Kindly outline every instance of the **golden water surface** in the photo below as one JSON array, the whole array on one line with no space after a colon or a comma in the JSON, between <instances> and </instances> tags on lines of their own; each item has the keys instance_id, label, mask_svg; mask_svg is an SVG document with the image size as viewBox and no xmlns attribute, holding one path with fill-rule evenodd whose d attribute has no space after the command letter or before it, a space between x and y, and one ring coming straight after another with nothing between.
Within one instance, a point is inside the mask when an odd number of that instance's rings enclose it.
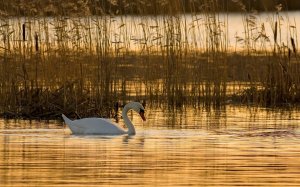
<instances>
[{"instance_id":1,"label":"golden water surface","mask_svg":"<svg viewBox=\"0 0 300 187\"><path fill-rule=\"evenodd\" d=\"M0 121L0 186L102 186L300 186L300 113L295 109L290 111L284 110L270 110L262 108L251 108L232 106L228 106L222 109L195 109L188 107L182 110L152 109L148 108L146 116L149 120L144 123L134 114L130 114L137 131L136 136L79 136L71 135L69 129L60 122L18 121Z\"/></svg>"}]
</instances>

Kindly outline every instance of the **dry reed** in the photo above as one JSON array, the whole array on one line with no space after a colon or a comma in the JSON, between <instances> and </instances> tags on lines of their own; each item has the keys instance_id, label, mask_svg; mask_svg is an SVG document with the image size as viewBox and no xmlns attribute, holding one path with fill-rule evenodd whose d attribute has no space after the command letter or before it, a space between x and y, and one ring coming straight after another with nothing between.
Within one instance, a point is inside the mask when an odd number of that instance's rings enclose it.
<instances>
[{"instance_id":1,"label":"dry reed","mask_svg":"<svg viewBox=\"0 0 300 187\"><path fill-rule=\"evenodd\" d=\"M248 12L242 2L236 1L243 11L244 36L237 38L238 42L242 42L245 50L233 52L229 49L227 23L222 20L219 11L223 9L216 0L203 0L201 6L191 1L189 5L190 10L201 10L201 12L191 12L192 23L187 25L185 10L182 5L182 1L172 1L172 7L167 7L170 1L157 1L157 6L167 6L164 13L160 15L144 16L147 12L147 5L137 3L134 12L138 11L142 16L117 15L117 5L111 0L112 12L101 16L64 16L60 13L52 17L22 17L12 18L5 16L1 16L0 23L1 70L0 75L0 106L2 116L17 118L56 118L62 113L72 114L77 117L90 116L114 116L117 110L113 107L115 103L124 103L130 100L142 100L148 103L164 103L172 107L180 107L185 105L202 106L220 106L230 101L269 106L300 102L299 76L299 64L297 54L297 43L292 35L289 41L283 41L281 34L280 11L276 12L273 22L273 41L270 40L263 23L260 27L256 11ZM269 50L268 45L274 46L274 50ZM119 12L125 11L121 5ZM193 38L191 43L189 37ZM195 35L201 33L199 37ZM132 35L128 33L137 33Z\"/></svg>"}]
</instances>

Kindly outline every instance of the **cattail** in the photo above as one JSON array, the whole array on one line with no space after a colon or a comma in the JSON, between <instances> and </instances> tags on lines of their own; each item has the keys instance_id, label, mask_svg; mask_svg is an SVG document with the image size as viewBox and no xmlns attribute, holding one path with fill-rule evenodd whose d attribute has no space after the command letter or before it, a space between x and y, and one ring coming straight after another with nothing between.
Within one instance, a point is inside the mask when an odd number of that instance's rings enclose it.
<instances>
[{"instance_id":1,"label":"cattail","mask_svg":"<svg viewBox=\"0 0 300 187\"><path fill-rule=\"evenodd\" d=\"M291 42L293 49L293 51L296 55L296 48L295 43L293 38L291 36Z\"/></svg>"},{"instance_id":2,"label":"cattail","mask_svg":"<svg viewBox=\"0 0 300 187\"><path fill-rule=\"evenodd\" d=\"M39 51L39 45L38 41L39 37L38 39L38 35L39 34L35 33L35 46L36 52Z\"/></svg>"},{"instance_id":3,"label":"cattail","mask_svg":"<svg viewBox=\"0 0 300 187\"><path fill-rule=\"evenodd\" d=\"M26 39L26 33L25 22L22 26L22 31L23 41L27 40Z\"/></svg>"},{"instance_id":4,"label":"cattail","mask_svg":"<svg viewBox=\"0 0 300 187\"><path fill-rule=\"evenodd\" d=\"M276 20L275 24L274 33L274 42L277 43L277 30L278 24Z\"/></svg>"}]
</instances>

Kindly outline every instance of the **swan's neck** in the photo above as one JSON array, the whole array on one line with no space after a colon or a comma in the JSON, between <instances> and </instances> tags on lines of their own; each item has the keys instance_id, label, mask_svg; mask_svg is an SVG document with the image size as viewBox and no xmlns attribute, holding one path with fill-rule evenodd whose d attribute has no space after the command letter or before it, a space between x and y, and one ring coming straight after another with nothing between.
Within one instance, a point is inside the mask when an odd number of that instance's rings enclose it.
<instances>
[{"instance_id":1,"label":"swan's neck","mask_svg":"<svg viewBox=\"0 0 300 187\"><path fill-rule=\"evenodd\" d=\"M125 106L122 112L122 115L124 122L128 129L127 133L129 134L127 135L134 135L136 134L135 129L132 123L129 119L127 114L130 109L131 108L129 108Z\"/></svg>"}]
</instances>

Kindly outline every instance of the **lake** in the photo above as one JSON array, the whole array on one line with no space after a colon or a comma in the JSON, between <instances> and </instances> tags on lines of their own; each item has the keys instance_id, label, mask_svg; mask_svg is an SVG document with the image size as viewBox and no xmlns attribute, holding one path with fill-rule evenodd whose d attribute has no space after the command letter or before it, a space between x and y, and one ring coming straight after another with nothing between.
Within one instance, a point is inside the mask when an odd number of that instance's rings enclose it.
<instances>
[{"instance_id":1,"label":"lake","mask_svg":"<svg viewBox=\"0 0 300 187\"><path fill-rule=\"evenodd\" d=\"M4 187L13 186L149 186L300 186L300 131L299 127L300 113L298 109L274 109L228 105L220 108L203 108L183 107L179 109L167 109L161 106L146 107L146 115L147 121L143 122L134 112L129 115L136 127L137 134L133 136L84 136L72 135L67 127L59 121L44 122L40 121L0 120L0 185ZM120 125L124 124L121 118Z\"/></svg>"},{"instance_id":2,"label":"lake","mask_svg":"<svg viewBox=\"0 0 300 187\"><path fill-rule=\"evenodd\" d=\"M268 101L268 92L258 92L264 86L280 91L272 93L274 97L285 91L289 93L294 102L298 102L299 69L297 52L299 40L297 36L300 12L281 12L250 15L235 14L158 16L136 16L72 18L9 18L1 21L3 63L1 63L1 106L11 112L23 110L27 114L44 115L44 111L61 113L67 106L75 105L67 110L86 113L93 109L99 109L102 101L146 100L148 104L151 96L159 104L146 107L146 123L142 121L135 113L129 113L138 133L134 136L84 136L72 135L69 129L60 121L0 120L0 186L8 187L25 186L205 186L300 186L300 115L299 108L268 108L237 105L225 96L246 91L251 91L245 102L257 99L259 104L261 98L252 96L254 92ZM244 50L254 53L244 58L233 57L232 63L226 53L239 52ZM278 23L278 39L274 41L275 27ZM193 52L204 50L204 58ZM274 69L268 69L268 64L274 60ZM173 106L182 106L178 108L163 107L169 103ZM188 102L181 102L180 98L187 99L191 98ZM259 51L269 52L264 57ZM276 48L278 56L272 53ZM203 103L212 104L208 108ZM285 99L283 105L289 105ZM90 114L100 113L96 110ZM198 107L187 106L187 103ZM223 105L216 108L212 105ZM121 127L124 120L120 119ZM98 50L99 54L93 55Z\"/></svg>"}]
</instances>

